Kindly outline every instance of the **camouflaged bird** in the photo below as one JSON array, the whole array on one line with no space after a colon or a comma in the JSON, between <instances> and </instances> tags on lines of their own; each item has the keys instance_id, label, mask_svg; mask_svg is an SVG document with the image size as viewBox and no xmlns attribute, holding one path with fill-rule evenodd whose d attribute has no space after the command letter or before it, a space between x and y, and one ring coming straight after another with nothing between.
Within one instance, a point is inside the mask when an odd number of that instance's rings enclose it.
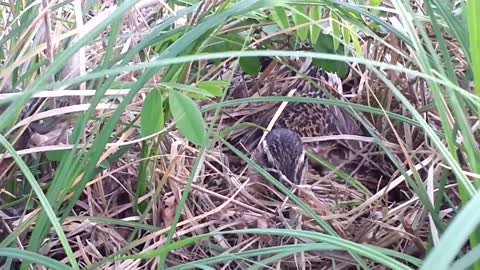
<instances>
[{"instance_id":1,"label":"camouflaged bird","mask_svg":"<svg viewBox=\"0 0 480 270\"><path fill-rule=\"evenodd\" d=\"M279 180L296 184L302 184L307 168L307 161L303 145L300 136L295 132L289 129L276 128L270 131L254 152L252 158L256 163L267 171L274 177ZM250 171L252 177L257 172Z\"/></svg>"},{"instance_id":2,"label":"camouflaged bird","mask_svg":"<svg viewBox=\"0 0 480 270\"><path fill-rule=\"evenodd\" d=\"M259 145L253 150L252 159L268 171L275 172L277 179L286 178L297 185L304 181L306 164L305 149L309 150L322 159L360 180L368 180L373 181L379 174L370 166L363 164L363 157L359 155L363 147L359 142L343 140L335 140L301 143L300 137L318 137L332 135L353 135L366 136L359 124L349 113L340 109L336 106L316 103L297 103L289 102L274 125L272 129L263 141L259 143L259 130L252 132L247 137L245 145ZM284 95L287 90L296 89L294 96L313 98L324 98L328 95L332 95L337 98L341 98L341 84L340 79L333 74L326 73L307 63L299 68L298 73L291 71L285 73L284 77L270 80L265 76L266 86L270 82L271 91L270 95ZM277 110L279 104L260 114L252 121L266 128ZM323 172L325 168L317 164L314 168ZM317 86L323 87L326 92L318 91ZM278 69L290 69L283 65ZM283 73L276 71L275 76ZM297 74L306 74L306 78ZM256 175L256 172L251 172L250 175ZM282 83L276 82L282 79Z\"/></svg>"}]
</instances>

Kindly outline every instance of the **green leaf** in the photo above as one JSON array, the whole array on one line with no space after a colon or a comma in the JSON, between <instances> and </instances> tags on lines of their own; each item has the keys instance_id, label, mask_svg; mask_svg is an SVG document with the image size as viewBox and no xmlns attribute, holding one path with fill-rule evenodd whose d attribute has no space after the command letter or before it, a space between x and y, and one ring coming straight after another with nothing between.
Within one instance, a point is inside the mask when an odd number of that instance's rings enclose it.
<instances>
[{"instance_id":1,"label":"green leaf","mask_svg":"<svg viewBox=\"0 0 480 270\"><path fill-rule=\"evenodd\" d=\"M198 96L202 96L203 98L208 97L213 97L217 96L213 94L200 87L189 85L177 83L160 83L160 85L164 86L171 89L175 89L185 91L194 94Z\"/></svg>"},{"instance_id":2,"label":"green leaf","mask_svg":"<svg viewBox=\"0 0 480 270\"><path fill-rule=\"evenodd\" d=\"M474 74L475 92L478 95L480 95L480 51L478 46L480 42L480 18L479 14L480 10L480 3L477 1L470 0L472 1L467 1L467 13L468 29L470 44L471 63L473 74Z\"/></svg>"},{"instance_id":3,"label":"green leaf","mask_svg":"<svg viewBox=\"0 0 480 270\"><path fill-rule=\"evenodd\" d=\"M248 74L254 76L258 75L259 71L260 73L261 66L260 57L242 57L239 59L239 63L242 70Z\"/></svg>"},{"instance_id":4,"label":"green leaf","mask_svg":"<svg viewBox=\"0 0 480 270\"><path fill-rule=\"evenodd\" d=\"M30 185L34 193L37 197L41 207L47 216L49 222L51 223L58 238L61 243L63 250L64 250L73 269L79 269L79 267L71 247L63 230L61 226L57 216L48 199L45 195L42 189L30 170L25 163L5 137L0 133L0 145L10 154L17 165L18 166ZM32 233L32 238L36 238L36 235ZM9 252L4 249L1 250L4 252ZM37 261L40 259L37 258L32 261ZM5 256L7 254L0 254L1 256ZM31 255L30 251L26 251Z\"/></svg>"},{"instance_id":5,"label":"green leaf","mask_svg":"<svg viewBox=\"0 0 480 270\"><path fill-rule=\"evenodd\" d=\"M54 270L70 270L73 268L61 262L40 254L26 250L24 250L17 248L0 248L0 257L5 258L15 258L31 262L35 262L37 265L41 265L47 267Z\"/></svg>"},{"instance_id":6,"label":"green leaf","mask_svg":"<svg viewBox=\"0 0 480 270\"><path fill-rule=\"evenodd\" d=\"M313 20L314 20L319 24L322 17L322 7L320 6L311 6L309 10L309 17ZM320 34L321 30L320 26L316 24L312 24L310 27L310 40L312 44L316 43Z\"/></svg>"},{"instance_id":7,"label":"green leaf","mask_svg":"<svg viewBox=\"0 0 480 270\"><path fill-rule=\"evenodd\" d=\"M359 43L358 36L352 31L350 31L351 39L352 42L355 50L358 55L361 55L362 51L361 50L360 41Z\"/></svg>"},{"instance_id":8,"label":"green leaf","mask_svg":"<svg viewBox=\"0 0 480 270\"><path fill-rule=\"evenodd\" d=\"M281 30L278 25L274 24L270 24L272 25L266 25L261 28L267 35L272 35L272 38L277 37L274 35L273 34L280 31Z\"/></svg>"},{"instance_id":9,"label":"green leaf","mask_svg":"<svg viewBox=\"0 0 480 270\"><path fill-rule=\"evenodd\" d=\"M226 34L218 35L210 37L205 44L203 48L203 52L216 52L223 51L240 50L246 42L245 37L237 33L228 33Z\"/></svg>"},{"instance_id":10,"label":"green leaf","mask_svg":"<svg viewBox=\"0 0 480 270\"><path fill-rule=\"evenodd\" d=\"M47 159L50 161L61 162L64 157L70 150L52 150L54 151L50 151L46 152Z\"/></svg>"},{"instance_id":11,"label":"green leaf","mask_svg":"<svg viewBox=\"0 0 480 270\"><path fill-rule=\"evenodd\" d=\"M312 62L314 65L326 71L330 72L335 73L341 78L345 78L348 74L349 68L347 64L343 62L332 60L313 58ZM321 33L317 41L313 46L315 52L323 53L336 54L340 51L344 52L343 51L343 46L341 43L338 50L334 50L333 37L329 35Z\"/></svg>"},{"instance_id":12,"label":"green leaf","mask_svg":"<svg viewBox=\"0 0 480 270\"><path fill-rule=\"evenodd\" d=\"M342 29L342 35L344 40L344 44L347 46L344 46L344 54L347 55L349 50L350 39L351 37L350 32L351 32L349 28L345 26L343 26Z\"/></svg>"},{"instance_id":13,"label":"green leaf","mask_svg":"<svg viewBox=\"0 0 480 270\"><path fill-rule=\"evenodd\" d=\"M206 128L205 122L197 105L193 100L186 96L176 91L169 91L169 101L170 109L174 118L176 122L176 125L180 132L191 142L197 145L201 145L205 143L207 139Z\"/></svg>"},{"instance_id":14,"label":"green leaf","mask_svg":"<svg viewBox=\"0 0 480 270\"><path fill-rule=\"evenodd\" d=\"M141 121L140 132L143 137L150 135L161 130L164 126L165 122L165 118L163 108L163 100L162 91L159 89L155 89L151 91L146 97L143 104L141 114Z\"/></svg>"},{"instance_id":15,"label":"green leaf","mask_svg":"<svg viewBox=\"0 0 480 270\"><path fill-rule=\"evenodd\" d=\"M303 5L295 5L293 6L292 7L292 18L295 25L296 26L303 24L308 23L308 19L306 17L305 6ZM297 30L297 34L301 41L305 41L306 40L308 36L308 32L309 28L307 27L302 27Z\"/></svg>"},{"instance_id":16,"label":"green leaf","mask_svg":"<svg viewBox=\"0 0 480 270\"><path fill-rule=\"evenodd\" d=\"M98 173L100 173L104 170L108 169L109 168L114 164L121 158L123 157L123 155L127 153L132 146L133 145L127 145L121 147L115 152L102 161L100 163L98 166Z\"/></svg>"},{"instance_id":17,"label":"green leaf","mask_svg":"<svg viewBox=\"0 0 480 270\"><path fill-rule=\"evenodd\" d=\"M199 3L199 0L177 0L175 1L171 1L175 4L181 6L189 5L191 6L195 5Z\"/></svg>"},{"instance_id":18,"label":"green leaf","mask_svg":"<svg viewBox=\"0 0 480 270\"><path fill-rule=\"evenodd\" d=\"M465 244L465 241L469 238L469 234L473 233L480 223L480 213L478 210L478 206L480 203L480 193L476 193L471 199L452 220L442 236L439 243L428 254L420 270L440 269L444 270L451 269L450 265L454 260L459 252Z\"/></svg>"},{"instance_id":19,"label":"green leaf","mask_svg":"<svg viewBox=\"0 0 480 270\"><path fill-rule=\"evenodd\" d=\"M340 45L339 43L340 33L341 35L339 20L338 16L334 13L332 12L330 16L330 22L332 33L333 39L333 47L336 52Z\"/></svg>"},{"instance_id":20,"label":"green leaf","mask_svg":"<svg viewBox=\"0 0 480 270\"><path fill-rule=\"evenodd\" d=\"M282 29L286 29L290 27L290 24L288 20L288 17L283 7L273 7L271 10L271 14L272 18Z\"/></svg>"},{"instance_id":21,"label":"green leaf","mask_svg":"<svg viewBox=\"0 0 480 270\"><path fill-rule=\"evenodd\" d=\"M227 51L241 50L247 42L245 39L246 37L241 35L238 33L225 33L227 34L215 35L210 37L205 43L202 50L204 52L211 53ZM212 59L212 61L215 65L221 63L222 59Z\"/></svg>"},{"instance_id":22,"label":"green leaf","mask_svg":"<svg viewBox=\"0 0 480 270\"><path fill-rule=\"evenodd\" d=\"M213 80L209 81L202 81L197 83L196 86L206 91L214 96L222 96L223 94L223 90L231 84L227 81L219 80Z\"/></svg>"}]
</instances>

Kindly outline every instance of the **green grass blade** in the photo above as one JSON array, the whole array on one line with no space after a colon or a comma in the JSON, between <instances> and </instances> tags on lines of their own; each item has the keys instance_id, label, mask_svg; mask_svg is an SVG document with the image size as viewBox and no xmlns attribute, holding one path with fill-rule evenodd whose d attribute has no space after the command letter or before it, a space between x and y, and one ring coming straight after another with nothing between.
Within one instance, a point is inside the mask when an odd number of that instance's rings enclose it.
<instances>
[{"instance_id":1,"label":"green grass blade","mask_svg":"<svg viewBox=\"0 0 480 270\"><path fill-rule=\"evenodd\" d=\"M435 269L439 270L446 269L444 270L450 269L451 264L469 237L469 236L477 227L480 223L480 211L478 211L478 205L480 205L480 193L476 193L460 212L451 222L445 231L436 247L427 256L424 263L420 269L421 270L426 270Z\"/></svg>"},{"instance_id":2,"label":"green grass blade","mask_svg":"<svg viewBox=\"0 0 480 270\"><path fill-rule=\"evenodd\" d=\"M42 86L45 85L49 78L52 78L63 66L79 49L88 44L88 42L92 40L112 21L119 18L137 2L132 0L127 0L117 7L117 8L110 16L100 23L93 29L64 51L60 52L55 58L53 62L46 71L42 72L37 79L32 82L18 97L15 102L11 104L7 110L3 112L0 118L0 131L3 131L15 121L24 105L33 94L38 91L43 90ZM7 69L3 72L10 73L13 71Z\"/></svg>"},{"instance_id":3,"label":"green grass blade","mask_svg":"<svg viewBox=\"0 0 480 270\"><path fill-rule=\"evenodd\" d=\"M58 237L63 247L71 265L75 269L80 269L77 263L71 248L59 222L58 223L57 217L50 204L47 198L43 192L41 188L29 169L22 159L16 152L11 144L6 140L4 136L0 134L0 143L7 151L12 157L17 164L29 183L38 198L43 209L48 217L49 220L53 226Z\"/></svg>"},{"instance_id":4,"label":"green grass blade","mask_svg":"<svg viewBox=\"0 0 480 270\"><path fill-rule=\"evenodd\" d=\"M0 257L15 258L19 259L47 267L54 270L71 270L72 268L66 265L51 258L29 251L16 248L0 248Z\"/></svg>"},{"instance_id":5,"label":"green grass blade","mask_svg":"<svg viewBox=\"0 0 480 270\"><path fill-rule=\"evenodd\" d=\"M449 269L452 270L460 270L467 269L471 268L472 265L476 263L480 260L480 245L477 245L462 257L453 263Z\"/></svg>"},{"instance_id":6,"label":"green grass blade","mask_svg":"<svg viewBox=\"0 0 480 270\"><path fill-rule=\"evenodd\" d=\"M471 68L473 72L474 77L475 89L475 93L480 96L480 51L479 47L480 41L480 2L478 1L471 0L467 2L467 9L466 7L467 14L468 28L470 48Z\"/></svg>"},{"instance_id":7,"label":"green grass blade","mask_svg":"<svg viewBox=\"0 0 480 270\"><path fill-rule=\"evenodd\" d=\"M439 84L450 88L455 91L463 97L480 106L480 97L474 95L450 82L442 77L437 77L432 74L427 74L414 70L395 65L363 58L323 53L318 53L306 51L292 51L270 50L258 50L256 51L234 51L183 56L158 58L148 62L127 66L122 66L113 68L100 72L94 72L75 78L59 82L48 84L46 88L51 89L71 84L73 84L105 76L114 76L128 71L132 71L155 67L172 65L173 64L185 63L203 60L207 60L220 59L232 57L253 57L257 56L274 57L308 57L328 60L332 60L356 63L378 67L388 70L403 72L409 75L419 77ZM9 98L0 100L0 105L10 101L15 98Z\"/></svg>"},{"instance_id":8,"label":"green grass blade","mask_svg":"<svg viewBox=\"0 0 480 270\"><path fill-rule=\"evenodd\" d=\"M193 269L199 265L213 265L211 264L226 262L234 260L243 260L250 261L250 257L257 257L280 253L293 254L307 251L336 250L342 250L335 246L330 244L318 243L314 243L312 244L305 244L287 245L268 247L244 251L239 252L235 253L226 253L216 256L199 260L168 268L166 269L173 270L180 270Z\"/></svg>"}]
</instances>

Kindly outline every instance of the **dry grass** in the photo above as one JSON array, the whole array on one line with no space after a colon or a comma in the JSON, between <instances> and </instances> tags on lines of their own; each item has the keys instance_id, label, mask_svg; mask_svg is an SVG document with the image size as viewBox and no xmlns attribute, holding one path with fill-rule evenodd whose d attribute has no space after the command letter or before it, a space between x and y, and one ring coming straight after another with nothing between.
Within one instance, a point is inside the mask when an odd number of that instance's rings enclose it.
<instances>
[{"instance_id":1,"label":"dry grass","mask_svg":"<svg viewBox=\"0 0 480 270\"><path fill-rule=\"evenodd\" d=\"M160 154L149 158L154 161L147 194L140 199L147 202L155 199L152 210L142 216L134 212L135 190L139 167L141 142L136 126L117 126L123 134L105 150L104 158L126 144L131 146L127 153L88 183L71 216L62 224L80 265L89 265L119 250L134 254L158 248L163 245L178 202L198 151L172 128L158 145ZM372 194L368 197L332 173L310 170L301 196L323 219L329 222L341 237L358 242L389 248L423 258L432 229L428 214L401 175L379 147L372 143L372 138L359 138L367 142L363 155L374 160L384 171L383 180L376 183L365 183ZM240 228L301 228L314 231L324 231L280 192L268 186L270 197L261 197L246 188L249 182L246 163L219 143L208 150L200 176L195 179L175 235L179 237ZM420 128L379 115L361 113L362 118L373 126L375 132L400 161L409 174L420 174L431 194L435 192L431 183L443 166L437 153L425 141L425 135ZM219 65L211 65L207 76L212 79L233 77L233 87L229 88L228 99L276 95L287 95L292 86L305 81L303 76L291 76L291 71L275 59L264 66L264 72L257 78L234 72L233 61L227 60ZM168 264L172 265L217 255L226 252L236 252L264 246L291 244L300 240L285 237L245 235L218 235L215 239L175 250L168 255ZM352 65L350 76L341 83L344 91L337 93L342 99L407 116L408 112L376 76L359 65ZM68 133L64 126L72 127L72 122L61 122L47 134L33 133L20 152L27 159L38 160L42 163L39 182L44 185L55 171L56 164L41 158L41 153L49 150L70 148L65 138ZM375 41L365 40L362 45L363 54L368 58L396 65L411 66L410 52L394 35L387 35L383 40ZM222 109L216 128L220 131L225 131L237 123L252 122L272 115L279 103L248 103ZM314 269L328 269L334 260L338 269L348 269L355 262L344 252L309 252L282 260L282 270L303 267ZM387 76L418 109L430 103L431 97L421 78L406 78L404 74L388 71ZM12 208L0 210L2 238L38 214L38 209L27 209L23 203ZM225 138L249 155L261 136L251 127L241 127L228 134ZM75 114L86 109L88 105L77 105L79 96L84 97L83 104L88 104L88 91L75 91L74 102L46 113L37 113L20 128L24 128L39 118ZM143 33L149 26L144 24L153 13L144 10L125 18L122 33ZM133 259L103 265L101 269L152 269L157 259L145 260ZM80 57L85 69L99 65L104 44L100 41L90 45ZM148 85L128 107L122 118L123 123L131 123L140 112ZM59 241L51 237L41 248L42 253L68 263ZM133 234L131 227L91 217L100 217L149 224ZM96 109L96 116L100 118L109 116L115 107L116 100L112 99ZM2 162L2 180L16 171L13 163L4 158ZM133 35L117 43L117 49L122 50L141 39L141 35ZM434 110L425 110L423 114L426 120L434 126L439 122ZM217 269L237 269L245 267L241 261L230 261ZM118 81L135 81L138 73L132 72L117 77ZM92 120L86 130L86 134L96 134L99 125ZM447 205L442 212L447 221L454 210ZM22 247L28 239L28 233L18 237L17 244ZM65 98L71 93L65 90L58 90L58 96ZM457 190L453 184L446 187L453 193ZM205 113L205 120L210 123L211 115ZM290 63L304 63L305 59L298 59ZM201 101L206 105L216 100ZM256 123L265 126L269 122ZM0 187L6 183L0 179Z\"/></svg>"}]
</instances>

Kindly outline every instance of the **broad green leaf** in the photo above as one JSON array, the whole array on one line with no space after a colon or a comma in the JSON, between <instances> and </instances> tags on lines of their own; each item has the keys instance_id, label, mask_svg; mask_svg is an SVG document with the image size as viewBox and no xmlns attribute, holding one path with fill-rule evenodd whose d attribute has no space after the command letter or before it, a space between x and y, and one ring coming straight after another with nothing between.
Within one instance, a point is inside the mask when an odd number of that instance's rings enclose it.
<instances>
[{"instance_id":1,"label":"broad green leaf","mask_svg":"<svg viewBox=\"0 0 480 270\"><path fill-rule=\"evenodd\" d=\"M354 33L356 32L351 31L350 33L351 37L351 40L353 44L355 50L358 55L361 55L362 51L361 50L360 41L359 43L358 36Z\"/></svg>"},{"instance_id":2,"label":"broad green leaf","mask_svg":"<svg viewBox=\"0 0 480 270\"><path fill-rule=\"evenodd\" d=\"M202 50L204 52L211 53L227 51L241 50L247 42L245 39L246 37L241 35L238 33L225 33L227 34L215 35L210 37L205 43ZM215 64L219 64L224 59L212 59L211 61Z\"/></svg>"},{"instance_id":3,"label":"broad green leaf","mask_svg":"<svg viewBox=\"0 0 480 270\"><path fill-rule=\"evenodd\" d=\"M282 7L274 7L269 11L271 11L271 15L273 20L283 29L286 29L290 27L290 25L287 14L286 13L284 8Z\"/></svg>"},{"instance_id":4,"label":"broad green leaf","mask_svg":"<svg viewBox=\"0 0 480 270\"><path fill-rule=\"evenodd\" d=\"M166 87L170 89L174 89L181 90L188 92L191 97L190 93L195 95L193 96L202 96L202 98L209 97L213 97L217 96L204 89L200 87L178 83L160 83L159 85L165 86Z\"/></svg>"},{"instance_id":5,"label":"broad green leaf","mask_svg":"<svg viewBox=\"0 0 480 270\"><path fill-rule=\"evenodd\" d=\"M55 151L50 151L46 152L46 157L47 155L48 160L52 161L61 162L64 157L70 150L53 150Z\"/></svg>"},{"instance_id":6,"label":"broad green leaf","mask_svg":"<svg viewBox=\"0 0 480 270\"><path fill-rule=\"evenodd\" d=\"M176 122L176 125L180 132L191 142L197 145L201 145L205 143L207 139L206 126L199 109L197 105L193 100L177 91L169 91L169 101L170 109L174 118Z\"/></svg>"},{"instance_id":7,"label":"broad green leaf","mask_svg":"<svg viewBox=\"0 0 480 270\"><path fill-rule=\"evenodd\" d=\"M154 89L147 95L142 106L141 117L141 121L140 132L143 137L147 136L159 131L163 128L165 123L165 119L163 107L163 100L162 91L159 89Z\"/></svg>"},{"instance_id":8,"label":"broad green leaf","mask_svg":"<svg viewBox=\"0 0 480 270\"><path fill-rule=\"evenodd\" d=\"M335 73L341 78L345 78L348 74L348 65L344 62L332 60L313 58L312 62L314 65L326 71ZM321 53L338 54L338 52L343 50L343 46L341 43L338 51L334 49L333 41L333 37L329 35L321 33L317 41L313 46L314 51Z\"/></svg>"},{"instance_id":9,"label":"broad green leaf","mask_svg":"<svg viewBox=\"0 0 480 270\"><path fill-rule=\"evenodd\" d=\"M344 41L345 46L344 47L344 54L347 55L349 51L350 43L350 39L351 35L350 32L351 32L349 28L345 26L343 26L342 29L342 34Z\"/></svg>"},{"instance_id":10,"label":"broad green leaf","mask_svg":"<svg viewBox=\"0 0 480 270\"><path fill-rule=\"evenodd\" d=\"M272 25L266 25L261 28L267 35L272 35L277 32L280 31L280 27L279 26L275 24L270 24ZM277 36L272 36L275 37Z\"/></svg>"},{"instance_id":11,"label":"broad green leaf","mask_svg":"<svg viewBox=\"0 0 480 270\"><path fill-rule=\"evenodd\" d=\"M208 97L207 96L196 93L187 92L186 95L187 96L194 100L208 100Z\"/></svg>"},{"instance_id":12,"label":"broad green leaf","mask_svg":"<svg viewBox=\"0 0 480 270\"><path fill-rule=\"evenodd\" d=\"M308 19L306 17L305 6L303 5L295 5L293 6L292 7L292 18L295 25L296 26L303 24L308 23ZM307 27L304 27L297 29L297 34L301 41L305 41L306 40L308 36L308 32L309 28Z\"/></svg>"},{"instance_id":13,"label":"broad green leaf","mask_svg":"<svg viewBox=\"0 0 480 270\"><path fill-rule=\"evenodd\" d=\"M196 85L197 87L202 89L215 96L222 96L223 94L223 90L231 84L227 81L219 80L212 80L210 81L202 81L197 83Z\"/></svg>"},{"instance_id":14,"label":"broad green leaf","mask_svg":"<svg viewBox=\"0 0 480 270\"><path fill-rule=\"evenodd\" d=\"M369 5L374 6L378 6L380 5L382 0L370 0L369 3Z\"/></svg>"},{"instance_id":15,"label":"broad green leaf","mask_svg":"<svg viewBox=\"0 0 480 270\"><path fill-rule=\"evenodd\" d=\"M309 10L309 17L313 20L314 20L319 24L322 17L322 7L320 6L311 6ZM310 27L310 40L312 44L316 43L320 34L321 30L320 26L316 24L312 24Z\"/></svg>"},{"instance_id":16,"label":"broad green leaf","mask_svg":"<svg viewBox=\"0 0 480 270\"><path fill-rule=\"evenodd\" d=\"M258 75L259 71L260 73L261 66L260 57L242 57L239 59L239 63L242 70L248 74L254 76Z\"/></svg>"},{"instance_id":17,"label":"broad green leaf","mask_svg":"<svg viewBox=\"0 0 480 270\"><path fill-rule=\"evenodd\" d=\"M339 19L337 15L335 13L331 12L330 18L330 22L333 39L333 45L334 51L338 51L337 50L339 46L339 41L341 32L340 29Z\"/></svg>"}]
</instances>

